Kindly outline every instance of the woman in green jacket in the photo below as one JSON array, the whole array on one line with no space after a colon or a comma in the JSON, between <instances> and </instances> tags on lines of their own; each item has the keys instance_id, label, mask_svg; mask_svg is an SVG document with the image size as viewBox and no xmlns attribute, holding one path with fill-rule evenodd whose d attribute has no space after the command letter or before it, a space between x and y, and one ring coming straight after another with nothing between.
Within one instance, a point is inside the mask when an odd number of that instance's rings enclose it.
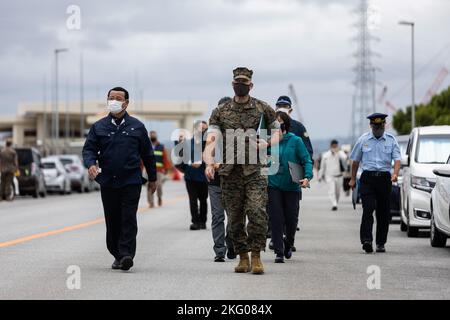
<instances>
[{"instance_id":1,"label":"woman in green jacket","mask_svg":"<svg viewBox=\"0 0 450 320\"><path fill-rule=\"evenodd\" d=\"M276 256L275 263L284 263L284 258L290 259L292 255L292 247L294 243L298 221L299 211L299 202L301 199L301 188L306 188L313 177L313 168L311 159L302 139L289 132L290 124L290 118L286 113L278 112L277 118L281 125L282 138L277 149L272 149L272 160L278 162L279 168L276 174L269 176L269 186L268 190L269 200L268 206L269 212L273 246ZM300 164L304 168L304 179L293 183L289 168L289 162Z\"/></svg>"}]
</instances>

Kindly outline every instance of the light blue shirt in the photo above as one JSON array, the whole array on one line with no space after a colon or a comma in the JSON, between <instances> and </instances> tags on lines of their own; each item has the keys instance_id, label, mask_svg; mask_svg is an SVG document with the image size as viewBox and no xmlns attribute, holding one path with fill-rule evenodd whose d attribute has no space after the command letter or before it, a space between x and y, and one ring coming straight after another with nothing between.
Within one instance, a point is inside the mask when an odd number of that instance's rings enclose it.
<instances>
[{"instance_id":1,"label":"light blue shirt","mask_svg":"<svg viewBox=\"0 0 450 320\"><path fill-rule=\"evenodd\" d=\"M372 132L368 132L361 136L356 143L352 151L350 158L353 161L360 162L360 168L364 171L373 171L390 172L392 167L392 160L397 161L401 160L400 148L394 136L386 132L380 139L375 138Z\"/></svg>"}]
</instances>

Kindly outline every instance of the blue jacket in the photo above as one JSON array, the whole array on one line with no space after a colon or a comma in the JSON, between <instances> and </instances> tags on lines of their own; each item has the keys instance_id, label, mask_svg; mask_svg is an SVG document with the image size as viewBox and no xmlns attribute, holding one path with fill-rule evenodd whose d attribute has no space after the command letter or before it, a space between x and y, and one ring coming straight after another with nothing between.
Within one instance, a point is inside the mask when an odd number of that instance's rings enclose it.
<instances>
[{"instance_id":1,"label":"blue jacket","mask_svg":"<svg viewBox=\"0 0 450 320\"><path fill-rule=\"evenodd\" d=\"M313 150L312 143L311 143L309 135L304 125L300 122L291 118L291 125L289 131L298 137L302 139L310 155L312 161L313 157Z\"/></svg>"},{"instance_id":2,"label":"blue jacket","mask_svg":"<svg viewBox=\"0 0 450 320\"><path fill-rule=\"evenodd\" d=\"M143 123L125 113L122 123L119 125L114 124L114 118L110 115L94 123L89 132L82 153L85 167L89 168L98 161L101 172L95 180L103 187L120 188L127 185L138 184L145 182L142 177L141 164L141 159L148 174L149 181L156 181L156 164L152 146L146 129Z\"/></svg>"},{"instance_id":3,"label":"blue jacket","mask_svg":"<svg viewBox=\"0 0 450 320\"><path fill-rule=\"evenodd\" d=\"M290 174L288 161L300 164L304 167L305 173L305 177L311 180L313 177L313 170L311 158L302 140L292 133L287 133L280 142L278 151L279 157L279 169L276 175L269 175L269 187L276 188L285 191L295 191L300 192L301 190L299 184L294 183ZM274 148L272 151L272 157L277 155Z\"/></svg>"},{"instance_id":4,"label":"blue jacket","mask_svg":"<svg viewBox=\"0 0 450 320\"><path fill-rule=\"evenodd\" d=\"M184 163L176 166L178 169L184 173L184 179L188 181L204 182L206 183L208 182L205 173L206 166L203 161L202 164L199 168L195 168L188 164ZM202 158L202 153L205 148L206 143L204 140L202 143L201 150L199 144L195 147L195 140L193 139L183 141L186 145L190 145L190 148L183 148L190 153L189 157L192 163L200 161Z\"/></svg>"}]
</instances>

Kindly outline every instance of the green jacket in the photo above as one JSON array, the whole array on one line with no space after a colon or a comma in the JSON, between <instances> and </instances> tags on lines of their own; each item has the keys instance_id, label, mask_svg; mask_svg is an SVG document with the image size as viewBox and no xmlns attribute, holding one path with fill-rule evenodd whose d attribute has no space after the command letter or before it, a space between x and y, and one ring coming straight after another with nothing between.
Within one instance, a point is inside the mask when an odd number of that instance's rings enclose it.
<instances>
[{"instance_id":1,"label":"green jacket","mask_svg":"<svg viewBox=\"0 0 450 320\"><path fill-rule=\"evenodd\" d=\"M299 184L293 182L290 174L288 162L294 162L302 165L305 171L305 177L311 180L313 177L313 168L311 158L301 138L298 137L291 133L286 133L279 144L279 148L272 148L272 158L276 158L279 153L279 161L280 165L277 174L273 175L269 175L269 187L276 188L285 191L301 191Z\"/></svg>"}]
</instances>

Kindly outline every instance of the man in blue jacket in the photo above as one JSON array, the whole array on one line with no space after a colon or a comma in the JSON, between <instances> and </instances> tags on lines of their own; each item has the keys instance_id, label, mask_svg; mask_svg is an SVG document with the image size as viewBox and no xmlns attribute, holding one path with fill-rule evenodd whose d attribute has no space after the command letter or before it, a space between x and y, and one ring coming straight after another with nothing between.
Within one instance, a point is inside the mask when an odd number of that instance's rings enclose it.
<instances>
[{"instance_id":1,"label":"man in blue jacket","mask_svg":"<svg viewBox=\"0 0 450 320\"><path fill-rule=\"evenodd\" d=\"M205 164L202 159L202 152L204 151L206 142L203 140L203 136L208 128L208 124L204 121L197 121L194 126L194 131L192 139L185 139L178 142L183 145L182 150L187 152L187 154L182 154L184 162L175 166L183 173L189 198L189 202L191 215L191 221L190 230L203 230L207 229L206 225L208 208L207 204L208 194L208 182L205 175Z\"/></svg>"},{"instance_id":2,"label":"man in blue jacket","mask_svg":"<svg viewBox=\"0 0 450 320\"><path fill-rule=\"evenodd\" d=\"M83 158L85 166L89 169L89 176L100 184L107 231L107 247L110 253L114 256L115 260L112 265L112 269L128 270L132 267L136 249L137 223L137 212L143 181L141 166L141 160L147 172L149 181L148 186L150 192L154 193L156 189L156 166L152 146L146 129L143 123L128 114L126 110L129 104L129 93L120 86L109 90L107 101L108 116L94 123L90 130L83 149Z\"/></svg>"}]
</instances>

